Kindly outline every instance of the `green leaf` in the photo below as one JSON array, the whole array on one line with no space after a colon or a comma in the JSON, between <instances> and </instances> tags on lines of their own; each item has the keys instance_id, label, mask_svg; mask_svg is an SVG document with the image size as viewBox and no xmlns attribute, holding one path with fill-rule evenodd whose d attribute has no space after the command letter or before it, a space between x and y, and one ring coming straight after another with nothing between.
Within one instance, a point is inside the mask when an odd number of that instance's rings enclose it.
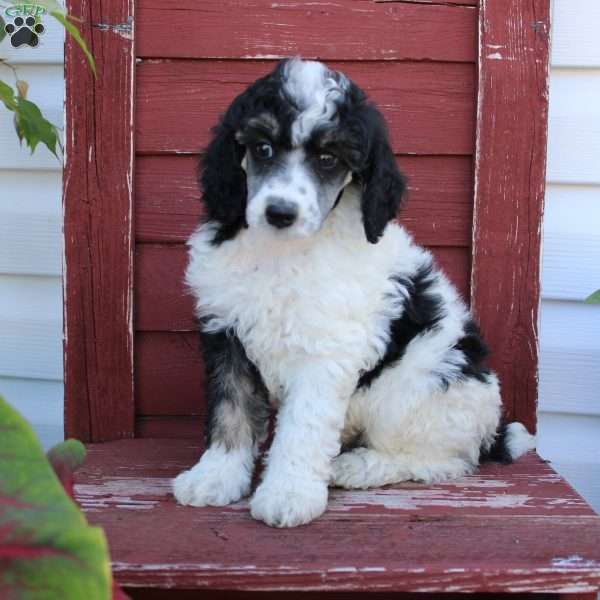
<instances>
[{"instance_id":1,"label":"green leaf","mask_svg":"<svg viewBox=\"0 0 600 600\"><path fill-rule=\"evenodd\" d=\"M82 443L74 439L69 439L55 446L47 453L47 457L54 471L58 477L69 496L73 497L73 473L84 462L86 451Z\"/></svg>"},{"instance_id":2,"label":"green leaf","mask_svg":"<svg viewBox=\"0 0 600 600\"><path fill-rule=\"evenodd\" d=\"M55 472L62 471L67 471L72 472L82 465L84 461L86 452L84 446L80 441L73 439L68 439L49 450L47 457Z\"/></svg>"},{"instance_id":3,"label":"green leaf","mask_svg":"<svg viewBox=\"0 0 600 600\"><path fill-rule=\"evenodd\" d=\"M94 59L76 26L68 20L70 16L56 10L49 12L53 17L59 21L72 36L84 52L94 76L96 78L96 68Z\"/></svg>"},{"instance_id":4,"label":"green leaf","mask_svg":"<svg viewBox=\"0 0 600 600\"><path fill-rule=\"evenodd\" d=\"M44 143L58 159L57 146L62 150L58 129L43 116L37 105L27 99L19 93L15 95L14 89L0 80L0 99L8 110L14 112L14 126L20 142L25 141L33 153L40 142ZM20 81L20 91L24 90L24 82Z\"/></svg>"},{"instance_id":5,"label":"green leaf","mask_svg":"<svg viewBox=\"0 0 600 600\"><path fill-rule=\"evenodd\" d=\"M600 304L600 289L598 290L597 290L585 299L585 303L592 304Z\"/></svg>"},{"instance_id":6,"label":"green leaf","mask_svg":"<svg viewBox=\"0 0 600 600\"><path fill-rule=\"evenodd\" d=\"M0 575L0 597L20 600L106 600L110 597L111 579L106 539L100 528L90 527L72 500L68 498L46 458L34 433L22 417L0 397L0 545L2 552ZM70 455L72 447L57 451L62 457Z\"/></svg>"},{"instance_id":7,"label":"green leaf","mask_svg":"<svg viewBox=\"0 0 600 600\"><path fill-rule=\"evenodd\" d=\"M2 81L0 81L0 99L8 110L14 111L17 106L17 102L13 88Z\"/></svg>"},{"instance_id":8,"label":"green leaf","mask_svg":"<svg viewBox=\"0 0 600 600\"><path fill-rule=\"evenodd\" d=\"M17 134L20 139L24 139L33 153L38 143L43 142L51 152L58 158L57 149L57 144L60 148L60 141L58 129L44 117L37 105L21 96L17 96L17 107L15 110L15 123Z\"/></svg>"}]
</instances>

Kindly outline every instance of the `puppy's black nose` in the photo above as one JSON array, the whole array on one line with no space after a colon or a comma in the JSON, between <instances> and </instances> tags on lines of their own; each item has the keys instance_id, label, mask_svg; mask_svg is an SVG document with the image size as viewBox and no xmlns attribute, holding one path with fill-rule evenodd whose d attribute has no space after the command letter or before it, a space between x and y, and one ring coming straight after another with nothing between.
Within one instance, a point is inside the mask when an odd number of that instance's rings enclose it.
<instances>
[{"instance_id":1,"label":"puppy's black nose","mask_svg":"<svg viewBox=\"0 0 600 600\"><path fill-rule=\"evenodd\" d=\"M268 203L265 211L267 222L273 226L279 228L285 228L291 226L298 216L298 209L296 205L292 203L283 201L274 202Z\"/></svg>"}]
</instances>

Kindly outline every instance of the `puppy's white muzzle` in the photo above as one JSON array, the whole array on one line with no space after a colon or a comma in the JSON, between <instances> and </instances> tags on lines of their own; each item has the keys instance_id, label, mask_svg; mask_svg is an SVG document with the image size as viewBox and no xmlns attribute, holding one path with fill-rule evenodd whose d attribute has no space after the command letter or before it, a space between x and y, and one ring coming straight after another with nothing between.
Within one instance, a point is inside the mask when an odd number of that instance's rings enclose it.
<instances>
[{"instance_id":1,"label":"puppy's white muzzle","mask_svg":"<svg viewBox=\"0 0 600 600\"><path fill-rule=\"evenodd\" d=\"M322 223L322 217L318 202L317 190L313 182L302 168L298 167L291 172L286 172L279 177L265 181L256 194L248 200L246 214L247 222L250 227L267 227L279 230L284 230L292 237L306 237L317 231Z\"/></svg>"}]
</instances>

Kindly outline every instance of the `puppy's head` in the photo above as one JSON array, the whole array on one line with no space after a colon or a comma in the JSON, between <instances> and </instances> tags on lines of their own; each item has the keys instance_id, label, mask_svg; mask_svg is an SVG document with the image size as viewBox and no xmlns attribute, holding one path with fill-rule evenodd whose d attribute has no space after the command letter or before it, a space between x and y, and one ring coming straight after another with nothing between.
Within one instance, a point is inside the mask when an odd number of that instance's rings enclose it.
<instances>
[{"instance_id":1,"label":"puppy's head","mask_svg":"<svg viewBox=\"0 0 600 600\"><path fill-rule=\"evenodd\" d=\"M376 244L388 222L396 216L404 188L404 181L396 166L383 119L375 107L367 102L365 94L343 74L329 69L319 62L305 61L296 58L281 62L272 73L254 83L232 103L216 129L203 161L202 184L209 219L219 222L218 242L229 239L243 226L265 228L278 237L306 237L318 231L341 197L346 186L352 182L362 189L361 209L366 238Z\"/></svg>"}]
</instances>

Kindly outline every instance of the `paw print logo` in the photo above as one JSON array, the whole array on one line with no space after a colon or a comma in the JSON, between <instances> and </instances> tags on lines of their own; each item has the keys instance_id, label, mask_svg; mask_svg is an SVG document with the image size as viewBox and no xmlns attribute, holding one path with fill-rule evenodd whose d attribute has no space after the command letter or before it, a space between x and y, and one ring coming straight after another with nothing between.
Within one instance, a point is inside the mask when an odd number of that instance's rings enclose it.
<instances>
[{"instance_id":1,"label":"paw print logo","mask_svg":"<svg viewBox=\"0 0 600 600\"><path fill-rule=\"evenodd\" d=\"M36 23L36 19L32 16L28 16L25 20L20 15L14 18L13 23L9 23L5 25L5 31L10 37L12 46L16 48L23 45L27 45L34 47L38 45L39 41L39 34L43 33L45 28L40 22Z\"/></svg>"}]
</instances>

